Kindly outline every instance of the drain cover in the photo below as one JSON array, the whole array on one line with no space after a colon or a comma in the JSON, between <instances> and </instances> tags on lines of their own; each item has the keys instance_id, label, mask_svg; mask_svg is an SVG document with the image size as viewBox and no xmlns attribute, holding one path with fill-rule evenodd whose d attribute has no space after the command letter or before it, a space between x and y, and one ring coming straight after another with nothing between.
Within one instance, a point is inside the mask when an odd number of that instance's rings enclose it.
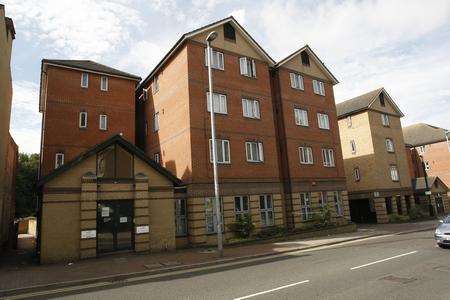
<instances>
[{"instance_id":1,"label":"drain cover","mask_svg":"<svg viewBox=\"0 0 450 300\"><path fill-rule=\"evenodd\" d=\"M406 284L414 281L418 279L414 278L410 278L400 277L392 275L388 275L390 276L386 276L379 279L381 280L384 280L396 283Z\"/></svg>"}]
</instances>

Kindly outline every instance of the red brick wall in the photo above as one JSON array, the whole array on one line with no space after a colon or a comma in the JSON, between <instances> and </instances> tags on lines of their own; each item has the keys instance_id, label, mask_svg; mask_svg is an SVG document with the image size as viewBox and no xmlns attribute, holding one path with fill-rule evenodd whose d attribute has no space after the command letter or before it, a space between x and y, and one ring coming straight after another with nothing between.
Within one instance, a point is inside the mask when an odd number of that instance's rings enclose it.
<instances>
[{"instance_id":1,"label":"red brick wall","mask_svg":"<svg viewBox=\"0 0 450 300\"><path fill-rule=\"evenodd\" d=\"M124 138L134 144L135 138L135 100L134 91L136 82L131 80L116 77L108 76L108 91L100 91L100 74L89 73L89 85L87 89L81 87L81 71L49 66L47 70L47 97L44 115L42 139L43 143L41 175L45 175L55 168L55 154L62 151L65 155L65 162L69 161L78 155L115 134L122 133ZM79 111L86 111L88 115L88 128L79 128ZM106 114L108 118L108 130L104 131L99 129L99 114Z\"/></svg>"},{"instance_id":2,"label":"red brick wall","mask_svg":"<svg viewBox=\"0 0 450 300\"><path fill-rule=\"evenodd\" d=\"M450 188L450 152L446 141L437 143L428 145L425 146L425 151L422 155L424 161L429 163L430 168L427 172L428 176L437 176Z\"/></svg>"},{"instance_id":3,"label":"red brick wall","mask_svg":"<svg viewBox=\"0 0 450 300\"><path fill-rule=\"evenodd\" d=\"M424 177L424 173L422 163L422 161L416 149L414 148L409 148L407 147L405 148L407 160L408 162L409 172L411 179L422 177Z\"/></svg>"}]
</instances>

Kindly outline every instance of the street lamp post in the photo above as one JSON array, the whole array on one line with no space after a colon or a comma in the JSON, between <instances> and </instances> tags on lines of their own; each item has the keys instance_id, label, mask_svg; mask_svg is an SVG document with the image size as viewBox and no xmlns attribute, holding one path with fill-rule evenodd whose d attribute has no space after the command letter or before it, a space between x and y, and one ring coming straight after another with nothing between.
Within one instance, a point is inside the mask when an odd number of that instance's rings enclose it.
<instances>
[{"instance_id":1,"label":"street lamp post","mask_svg":"<svg viewBox=\"0 0 450 300\"><path fill-rule=\"evenodd\" d=\"M223 253L222 226L221 209L219 194L218 174L217 165L217 151L215 133L215 117L214 113L213 92L212 67L212 51L210 43L217 38L217 34L214 30L208 34L206 39L207 49L208 74L209 86L209 98L210 110L211 128L211 132L213 164L214 181L215 203L217 226L217 245L219 256L222 257Z\"/></svg>"}]
</instances>

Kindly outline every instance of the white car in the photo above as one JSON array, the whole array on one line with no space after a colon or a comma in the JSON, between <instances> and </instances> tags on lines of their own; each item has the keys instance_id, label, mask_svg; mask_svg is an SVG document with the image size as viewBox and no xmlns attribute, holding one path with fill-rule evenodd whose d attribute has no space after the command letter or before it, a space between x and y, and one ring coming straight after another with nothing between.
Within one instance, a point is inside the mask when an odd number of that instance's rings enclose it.
<instances>
[{"instance_id":1,"label":"white car","mask_svg":"<svg viewBox=\"0 0 450 300\"><path fill-rule=\"evenodd\" d=\"M450 248L450 215L449 215L442 220L441 219L439 225L436 229L435 233L435 237L436 241L439 246L445 248L443 247L449 246Z\"/></svg>"}]
</instances>

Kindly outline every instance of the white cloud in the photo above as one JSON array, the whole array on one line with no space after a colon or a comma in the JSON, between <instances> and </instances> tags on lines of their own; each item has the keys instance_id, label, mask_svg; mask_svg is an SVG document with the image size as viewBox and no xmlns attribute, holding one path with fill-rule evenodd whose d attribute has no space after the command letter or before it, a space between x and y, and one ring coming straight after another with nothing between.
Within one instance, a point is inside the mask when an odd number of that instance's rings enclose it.
<instances>
[{"instance_id":1,"label":"white cloud","mask_svg":"<svg viewBox=\"0 0 450 300\"><path fill-rule=\"evenodd\" d=\"M241 25L244 25L246 21L246 10L242 8L242 9L235 10L230 13Z\"/></svg>"}]
</instances>

